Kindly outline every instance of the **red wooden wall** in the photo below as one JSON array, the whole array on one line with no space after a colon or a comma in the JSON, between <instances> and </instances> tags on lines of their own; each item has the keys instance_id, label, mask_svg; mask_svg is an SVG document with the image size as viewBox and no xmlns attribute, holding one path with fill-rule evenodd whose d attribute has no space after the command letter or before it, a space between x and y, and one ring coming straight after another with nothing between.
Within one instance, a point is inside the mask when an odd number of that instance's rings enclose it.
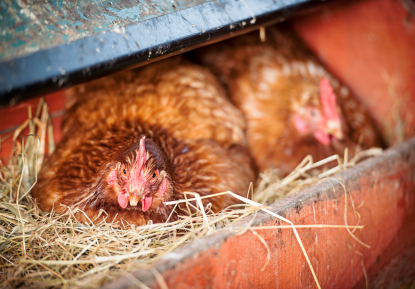
<instances>
[{"instance_id":1,"label":"red wooden wall","mask_svg":"<svg viewBox=\"0 0 415 289\"><path fill-rule=\"evenodd\" d=\"M0 109L0 134L1 140L0 157L0 161L7 164L13 148L13 143L12 139L14 130L25 122L28 118L29 113L28 111L30 106L32 115L34 116L41 98L35 98L30 100L19 103L13 106ZM47 104L53 127L53 131L55 143L56 143L62 138L60 127L65 107L65 98L64 93L62 91L47 95L44 97ZM22 134L23 135L28 134L27 128Z\"/></svg>"}]
</instances>

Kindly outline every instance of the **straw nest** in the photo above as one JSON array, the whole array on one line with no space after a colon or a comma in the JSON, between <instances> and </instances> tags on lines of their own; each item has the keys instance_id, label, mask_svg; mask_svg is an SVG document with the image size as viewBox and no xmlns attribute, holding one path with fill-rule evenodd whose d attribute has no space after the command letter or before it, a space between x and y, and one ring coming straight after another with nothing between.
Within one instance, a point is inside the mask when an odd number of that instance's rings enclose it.
<instances>
[{"instance_id":1,"label":"straw nest","mask_svg":"<svg viewBox=\"0 0 415 289\"><path fill-rule=\"evenodd\" d=\"M139 267L151 270L162 288L166 287L163 278L151 265L167 253L185 244L209 234L216 230L226 229L227 226L259 210L274 214L260 204L268 204L278 200L335 173L353 165L361 159L372 155L379 154L380 150L373 149L359 153L351 161L344 161L337 155L315 163L309 155L288 177L279 178L278 171L270 169L261 174L252 199L237 196L230 192L224 192L239 198L244 205L234 206L216 214L203 206L198 195L189 193L188 205L197 207L196 213L181 217L175 222L156 224L149 223L145 226L137 227L133 225L125 227L116 224L103 222L96 225L89 223L78 223L74 216L75 211L62 215L41 212L34 202L29 193L36 181L36 174L42 164L48 142L47 148L51 153L54 147L51 123L46 104L42 102L33 118L29 109L29 118L11 136L14 143L14 151L8 165L0 164L0 277L0 286L4 288L26 287L63 288L70 287L95 288L122 275L126 275L141 288L148 288L128 273ZM337 161L337 167L324 171L320 169L329 162ZM29 134L23 135L23 129L29 130ZM304 253L304 249L298 236L297 237ZM344 157L347 160L347 150ZM197 202L190 203L191 199ZM310 268L315 276L310 263Z\"/></svg>"}]
</instances>

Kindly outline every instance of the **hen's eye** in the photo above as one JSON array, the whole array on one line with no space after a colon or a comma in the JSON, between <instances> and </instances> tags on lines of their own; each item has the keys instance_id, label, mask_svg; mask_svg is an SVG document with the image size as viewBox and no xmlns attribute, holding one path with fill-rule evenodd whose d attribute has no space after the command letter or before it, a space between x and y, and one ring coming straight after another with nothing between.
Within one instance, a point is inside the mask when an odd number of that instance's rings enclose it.
<instances>
[{"instance_id":1,"label":"hen's eye","mask_svg":"<svg viewBox=\"0 0 415 289\"><path fill-rule=\"evenodd\" d=\"M157 175L155 171L152 176L152 179L155 179Z\"/></svg>"},{"instance_id":2,"label":"hen's eye","mask_svg":"<svg viewBox=\"0 0 415 289\"><path fill-rule=\"evenodd\" d=\"M123 170L123 174L126 175L127 173L125 167Z\"/></svg>"}]
</instances>

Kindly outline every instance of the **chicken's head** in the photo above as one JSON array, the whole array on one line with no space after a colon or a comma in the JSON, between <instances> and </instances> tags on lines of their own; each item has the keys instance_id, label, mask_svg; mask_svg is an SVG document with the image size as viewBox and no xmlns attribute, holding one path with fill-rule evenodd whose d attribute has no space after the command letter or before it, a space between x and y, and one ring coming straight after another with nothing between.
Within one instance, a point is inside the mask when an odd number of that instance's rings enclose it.
<instances>
[{"instance_id":1,"label":"chicken's head","mask_svg":"<svg viewBox=\"0 0 415 289\"><path fill-rule=\"evenodd\" d=\"M125 152L121 157L122 160L116 164L114 168L110 171L107 179L108 185L112 186L118 195L118 204L124 209L130 205L129 209L141 209L143 213L149 210L153 203L159 204L163 202L165 198L165 194L169 192L171 185L171 179L168 175L166 161L163 157L163 154L155 143L147 141L144 135L140 140L138 149L132 149ZM141 201L141 206L137 204Z\"/></svg>"},{"instance_id":2,"label":"chicken's head","mask_svg":"<svg viewBox=\"0 0 415 289\"><path fill-rule=\"evenodd\" d=\"M330 145L333 140L339 139L339 140L343 139L343 131L341 119L336 102L336 97L330 84L326 78L323 78L320 82L320 101L319 105L315 105L307 103L303 106L297 107L294 117L294 125L298 132L302 134L313 134L316 139L321 143L325 145Z\"/></svg>"}]
</instances>

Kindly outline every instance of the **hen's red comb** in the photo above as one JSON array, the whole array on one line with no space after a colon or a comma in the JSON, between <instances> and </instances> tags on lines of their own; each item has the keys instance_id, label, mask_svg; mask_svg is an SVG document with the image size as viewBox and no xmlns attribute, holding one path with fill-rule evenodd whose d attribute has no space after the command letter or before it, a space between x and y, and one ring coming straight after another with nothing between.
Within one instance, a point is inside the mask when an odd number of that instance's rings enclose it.
<instances>
[{"instance_id":1,"label":"hen's red comb","mask_svg":"<svg viewBox=\"0 0 415 289\"><path fill-rule=\"evenodd\" d=\"M320 82L320 95L321 101L324 111L325 114L328 119L333 119L338 118L338 114L336 108L336 96L334 93L329 81L325 78L323 78Z\"/></svg>"},{"instance_id":2,"label":"hen's red comb","mask_svg":"<svg viewBox=\"0 0 415 289\"><path fill-rule=\"evenodd\" d=\"M143 166L147 159L146 160L147 155L146 157L145 140L146 136L143 136L140 141L139 145L139 149L137 154L137 158L136 162L138 167L140 168Z\"/></svg>"}]
</instances>

